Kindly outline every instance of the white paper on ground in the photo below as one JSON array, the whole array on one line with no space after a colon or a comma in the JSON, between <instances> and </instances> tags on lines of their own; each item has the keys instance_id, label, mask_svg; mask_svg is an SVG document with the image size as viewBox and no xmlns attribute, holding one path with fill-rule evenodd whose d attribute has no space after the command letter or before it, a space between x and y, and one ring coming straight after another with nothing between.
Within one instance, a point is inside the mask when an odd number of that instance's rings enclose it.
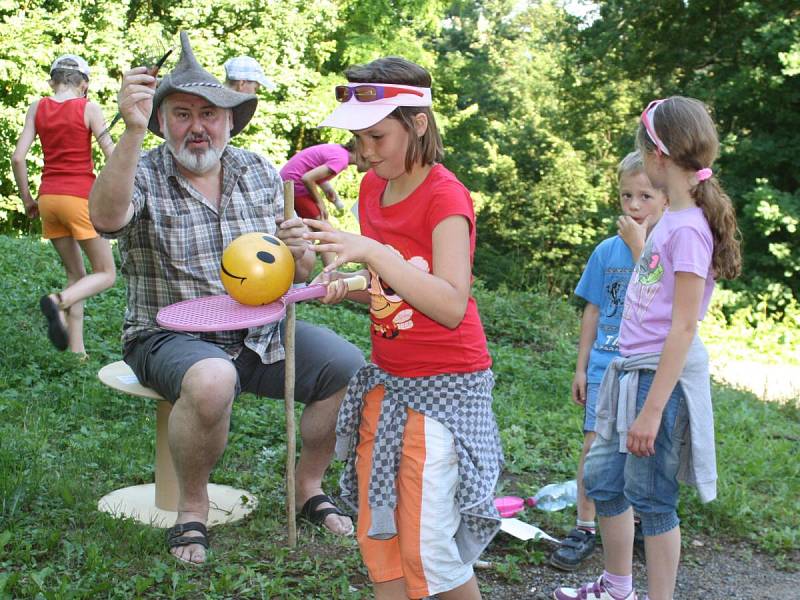
<instances>
[{"instance_id":1,"label":"white paper on ground","mask_svg":"<svg viewBox=\"0 0 800 600\"><path fill-rule=\"evenodd\" d=\"M561 541L549 535L539 528L515 518L505 518L501 520L501 530L521 540L539 539L543 539L551 541L557 544L561 544Z\"/></svg>"}]
</instances>

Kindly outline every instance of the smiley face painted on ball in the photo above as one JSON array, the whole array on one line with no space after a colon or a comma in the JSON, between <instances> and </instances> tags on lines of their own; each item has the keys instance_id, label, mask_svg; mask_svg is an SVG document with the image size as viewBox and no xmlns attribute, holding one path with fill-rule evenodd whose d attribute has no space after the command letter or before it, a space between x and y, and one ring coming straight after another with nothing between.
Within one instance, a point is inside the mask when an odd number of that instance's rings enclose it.
<instances>
[{"instance_id":1,"label":"smiley face painted on ball","mask_svg":"<svg viewBox=\"0 0 800 600\"><path fill-rule=\"evenodd\" d=\"M241 303L251 305L267 304L280 298L289 288L294 278L295 262L290 250L280 239L273 235L260 232L253 232L241 236L232 241L223 252L220 271L221 281L229 295Z\"/></svg>"}]
</instances>

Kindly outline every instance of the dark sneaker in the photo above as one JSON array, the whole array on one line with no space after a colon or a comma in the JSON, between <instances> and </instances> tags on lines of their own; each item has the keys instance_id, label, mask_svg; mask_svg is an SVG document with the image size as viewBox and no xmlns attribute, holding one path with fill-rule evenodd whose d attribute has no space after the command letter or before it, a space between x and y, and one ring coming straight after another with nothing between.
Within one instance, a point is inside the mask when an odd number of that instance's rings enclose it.
<instances>
[{"instance_id":1,"label":"dark sneaker","mask_svg":"<svg viewBox=\"0 0 800 600\"><path fill-rule=\"evenodd\" d=\"M634 553L640 560L645 561L645 547L644 536L642 532L641 523L638 519L634 523Z\"/></svg>"},{"instance_id":2,"label":"dark sneaker","mask_svg":"<svg viewBox=\"0 0 800 600\"><path fill-rule=\"evenodd\" d=\"M585 559L591 555L595 548L596 544L596 535L582 529L576 528L571 530L558 549L551 554L550 559L550 564L562 570L569 571L576 570Z\"/></svg>"}]
</instances>

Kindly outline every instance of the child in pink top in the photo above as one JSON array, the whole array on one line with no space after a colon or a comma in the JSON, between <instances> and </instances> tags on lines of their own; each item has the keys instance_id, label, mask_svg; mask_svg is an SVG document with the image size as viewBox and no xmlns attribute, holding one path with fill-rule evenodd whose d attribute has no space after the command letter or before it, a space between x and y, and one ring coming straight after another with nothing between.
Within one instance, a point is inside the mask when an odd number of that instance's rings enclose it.
<instances>
[{"instance_id":1,"label":"child in pink top","mask_svg":"<svg viewBox=\"0 0 800 600\"><path fill-rule=\"evenodd\" d=\"M43 236L51 241L62 261L67 275L67 288L40 298L40 307L47 321L49 339L57 349L71 351L85 356L83 333L83 300L112 286L115 279L115 266L109 242L96 233L89 218L88 196L95 178L91 156L91 134L95 136L107 159L114 149L100 107L86 99L89 77L89 65L79 56L67 54L56 59L51 68L49 83L54 92L52 96L39 99L32 103L27 113L24 127L12 156L12 166L16 182L28 216L32 218L41 215ZM29 187L26 160L28 152L37 135L41 141L44 157L44 167L38 198L34 200ZM92 266L92 273L86 274L80 249L86 253Z\"/></svg>"},{"instance_id":2,"label":"child in pink top","mask_svg":"<svg viewBox=\"0 0 800 600\"><path fill-rule=\"evenodd\" d=\"M642 114L636 141L652 184L666 191L671 204L646 241L644 249L628 285L619 338L621 357L612 361L605 374L598 399L597 437L586 458L584 480L587 496L594 500L603 539L605 570L597 580L577 588L563 587L554 591L555 600L636 600L632 577L633 509L640 515L645 544L649 600L672 600L680 556L681 539L678 515L678 479L694 484L703 503L716 496L716 467L707 354L697 334L697 322L704 317L716 278L736 278L742 265L734 208L710 169L719 148L716 130L705 106L697 100L681 97L652 101Z\"/></svg>"},{"instance_id":3,"label":"child in pink top","mask_svg":"<svg viewBox=\"0 0 800 600\"><path fill-rule=\"evenodd\" d=\"M711 229L700 207L694 205L679 211L673 210L665 211L660 224L653 231L645 246L637 267L636 275L629 283L630 291L626 297L620 331L620 353L624 356L654 352L661 352L672 325L676 279L679 273L692 273L704 281L699 309L695 320L700 321L705 316L715 284L715 278L711 265L714 244Z\"/></svg>"},{"instance_id":4,"label":"child in pink top","mask_svg":"<svg viewBox=\"0 0 800 600\"><path fill-rule=\"evenodd\" d=\"M301 217L328 222L328 212L319 190L323 192L329 201L335 205L338 210L342 210L344 206L336 191L329 181L351 165L356 165L359 172L366 171L366 165L357 157L355 137L346 144L320 144L306 148L293 155L280 170L281 178L285 181L294 181L294 200L296 213ZM321 257L324 266L330 264L334 259L334 255L322 252Z\"/></svg>"},{"instance_id":5,"label":"child in pink top","mask_svg":"<svg viewBox=\"0 0 800 600\"><path fill-rule=\"evenodd\" d=\"M297 214L304 218L327 220L328 214L323 200L317 188L321 189L329 201L339 210L345 208L330 181L351 165L357 165L359 171L363 172L367 168L359 161L355 148L355 139L351 139L347 144L320 144L306 148L294 154L280 170L280 175L284 181L294 181L295 207Z\"/></svg>"}]
</instances>

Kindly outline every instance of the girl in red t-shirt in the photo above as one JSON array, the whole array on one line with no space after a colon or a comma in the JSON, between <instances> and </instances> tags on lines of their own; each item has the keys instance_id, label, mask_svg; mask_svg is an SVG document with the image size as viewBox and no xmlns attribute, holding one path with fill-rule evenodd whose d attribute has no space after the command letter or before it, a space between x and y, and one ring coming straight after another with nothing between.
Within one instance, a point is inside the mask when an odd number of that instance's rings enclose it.
<instances>
[{"instance_id":1,"label":"girl in red t-shirt","mask_svg":"<svg viewBox=\"0 0 800 600\"><path fill-rule=\"evenodd\" d=\"M58 57L51 67L49 83L54 93L33 102L28 110L24 126L12 157L13 172L27 214L31 219L41 215L43 236L51 240L63 263L67 277L67 287L61 291L40 297L40 307L48 323L48 337L55 347L85 356L83 336L83 300L113 286L115 278L115 266L109 243L95 231L89 218L88 197L95 177L91 155L91 133L95 136L106 158L110 157L113 147L100 107L86 98L90 69L82 58L68 54ZM28 152L38 134L44 155L44 165L38 198L34 200L29 187L26 160ZM92 274L86 274L80 249L86 253L92 266Z\"/></svg>"},{"instance_id":2,"label":"girl in red t-shirt","mask_svg":"<svg viewBox=\"0 0 800 600\"><path fill-rule=\"evenodd\" d=\"M475 214L469 191L441 163L444 151L431 108L431 76L420 66L395 56L348 69L348 85L335 88L340 105L321 125L351 130L358 141L357 149L370 167L361 184L358 208L361 235L337 231L325 222L306 219L309 240L319 240L314 251L335 253L336 258L319 278L330 282L324 303L332 303L347 299L370 303L373 366L369 365L352 381L337 424L338 447L348 427L346 415L357 414L348 460L358 483L358 541L378 598L417 598L437 594L441 598L481 598L471 565L497 530L498 519L491 500L503 460L491 407L491 360L475 300L471 297L472 266L475 243ZM366 263L369 292L347 292L340 279L353 274L333 270L348 262ZM466 489L464 472L478 473L482 490ZM396 468L387 468L384 459L396 449L400 457ZM399 424L390 422L398 404L405 410ZM466 550L462 534L475 535ZM343 480L343 500L348 496ZM486 425L478 433L477 422Z\"/></svg>"}]
</instances>

